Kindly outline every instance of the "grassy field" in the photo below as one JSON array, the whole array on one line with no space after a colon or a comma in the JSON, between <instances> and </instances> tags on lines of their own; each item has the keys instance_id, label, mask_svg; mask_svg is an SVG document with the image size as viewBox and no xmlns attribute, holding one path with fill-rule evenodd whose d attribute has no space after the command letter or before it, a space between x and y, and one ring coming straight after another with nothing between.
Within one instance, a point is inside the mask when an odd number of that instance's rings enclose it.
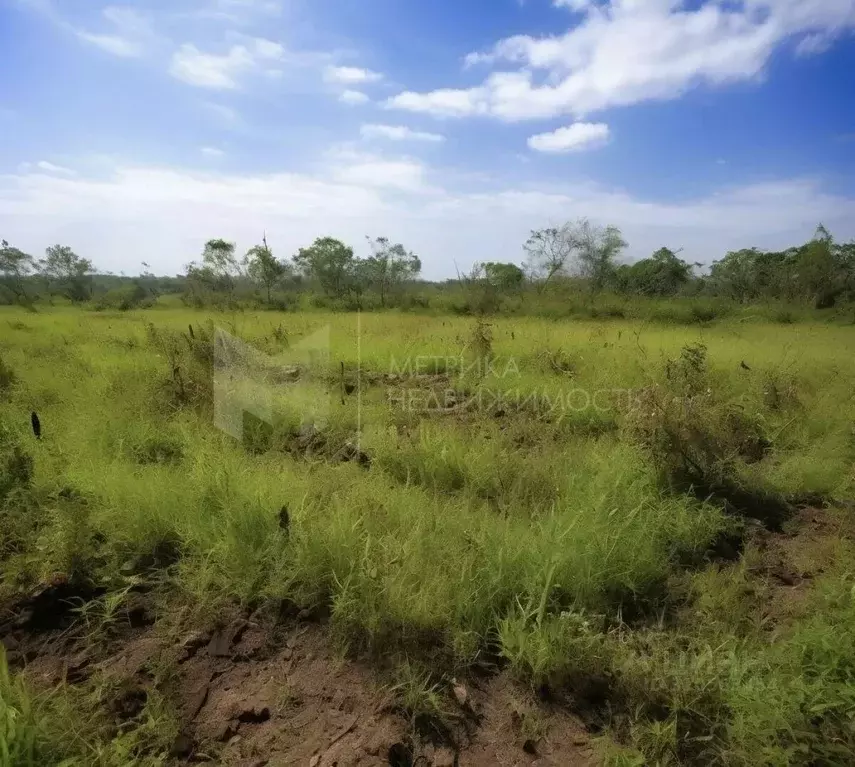
<instances>
[{"instance_id":1,"label":"grassy field","mask_svg":"<svg viewBox=\"0 0 855 767\"><path fill-rule=\"evenodd\" d=\"M698 328L627 320L474 319L389 313L215 314L168 308L119 313L57 308L32 313L0 309L0 604L59 579L99 594L80 613L101 632L131 589L146 579L160 598L162 622L207 625L236 605L292 604L322 618L331 638L349 656L370 657L417 713L442 720L452 680L500 669L547 700L568 706L598 737L597 758L612 764L835 764L851 762L855 749L855 558L851 538L855 472L855 333L852 327L726 319ZM163 763L165 702L129 734L79 721L84 690L37 691L3 665L0 675L0 764ZM798 572L784 589L770 551ZM43 438L32 436L30 411L38 413ZM804 527L806 506L823 518Z\"/></svg>"}]
</instances>

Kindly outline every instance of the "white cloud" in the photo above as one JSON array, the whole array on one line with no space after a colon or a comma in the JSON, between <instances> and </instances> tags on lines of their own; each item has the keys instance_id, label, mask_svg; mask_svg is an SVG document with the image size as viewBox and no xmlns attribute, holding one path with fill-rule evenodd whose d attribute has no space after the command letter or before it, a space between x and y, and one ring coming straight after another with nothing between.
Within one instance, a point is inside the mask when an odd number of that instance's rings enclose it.
<instances>
[{"instance_id":1,"label":"white cloud","mask_svg":"<svg viewBox=\"0 0 855 767\"><path fill-rule=\"evenodd\" d=\"M349 89L342 92L339 96L339 101L349 105L357 105L366 103L370 101L369 97L364 92L353 90L349 90Z\"/></svg>"},{"instance_id":2,"label":"white cloud","mask_svg":"<svg viewBox=\"0 0 855 767\"><path fill-rule=\"evenodd\" d=\"M444 136L436 133L417 131L405 126L380 124L365 124L361 126L360 134L363 138L368 139L380 138L395 141L407 141L407 140L437 143L444 141Z\"/></svg>"},{"instance_id":3,"label":"white cloud","mask_svg":"<svg viewBox=\"0 0 855 767\"><path fill-rule=\"evenodd\" d=\"M282 12L282 3L277 0L213 0L213 5L224 10L232 10L277 15Z\"/></svg>"},{"instance_id":4,"label":"white cloud","mask_svg":"<svg viewBox=\"0 0 855 767\"><path fill-rule=\"evenodd\" d=\"M26 173L37 171L43 171L49 173L65 175L75 175L75 171L69 168L55 164L45 160L41 160L35 163L26 162L19 164L19 172Z\"/></svg>"},{"instance_id":5,"label":"white cloud","mask_svg":"<svg viewBox=\"0 0 855 767\"><path fill-rule=\"evenodd\" d=\"M384 156L358 151L345 146L332 148L325 155L328 176L334 181L359 187L384 188L407 192L422 193L434 191L426 182L426 168L420 161L405 157L388 158Z\"/></svg>"},{"instance_id":6,"label":"white cloud","mask_svg":"<svg viewBox=\"0 0 855 767\"><path fill-rule=\"evenodd\" d=\"M226 105L210 102L203 102L202 107L212 115L223 126L229 128L238 128L244 125L243 117L233 108Z\"/></svg>"},{"instance_id":7,"label":"white cloud","mask_svg":"<svg viewBox=\"0 0 855 767\"><path fill-rule=\"evenodd\" d=\"M828 50L834 42L836 36L832 33L826 32L818 32L809 34L800 40L795 49L797 55L802 56L818 55Z\"/></svg>"},{"instance_id":8,"label":"white cloud","mask_svg":"<svg viewBox=\"0 0 855 767\"><path fill-rule=\"evenodd\" d=\"M412 92L404 92L386 101L384 105L388 108L430 113L436 116L457 117L462 117L486 112L484 100L486 94L484 89L477 88L466 90L442 89L423 94Z\"/></svg>"},{"instance_id":9,"label":"white cloud","mask_svg":"<svg viewBox=\"0 0 855 767\"><path fill-rule=\"evenodd\" d=\"M211 16L237 22L243 22L258 16L279 16L283 11L282 3L277 0L211 0L210 7L202 9L202 13Z\"/></svg>"},{"instance_id":10,"label":"white cloud","mask_svg":"<svg viewBox=\"0 0 855 767\"><path fill-rule=\"evenodd\" d=\"M108 6L103 9L102 13L103 17L114 25L119 30L127 34L134 34L140 36L144 36L152 34L152 28L148 18L135 9L129 7L115 6Z\"/></svg>"},{"instance_id":11,"label":"white cloud","mask_svg":"<svg viewBox=\"0 0 855 767\"><path fill-rule=\"evenodd\" d=\"M553 6L558 7L565 7L576 12L586 12L595 6L593 0L553 0Z\"/></svg>"},{"instance_id":12,"label":"white cloud","mask_svg":"<svg viewBox=\"0 0 855 767\"><path fill-rule=\"evenodd\" d=\"M148 18L133 8L116 6L107 6L102 11L102 15L112 28L112 33L94 33L86 29L73 27L62 22L63 26L69 26L79 39L118 57L135 58L143 55L146 45L152 43L156 37Z\"/></svg>"},{"instance_id":13,"label":"white cloud","mask_svg":"<svg viewBox=\"0 0 855 767\"><path fill-rule=\"evenodd\" d=\"M575 123L569 126L560 128L552 132L533 135L528 140L528 146L533 150L546 153L560 153L577 152L592 149L603 145L608 142L610 131L608 125L603 123Z\"/></svg>"},{"instance_id":14,"label":"white cloud","mask_svg":"<svg viewBox=\"0 0 855 767\"><path fill-rule=\"evenodd\" d=\"M205 155L211 157L220 157L224 156L225 152L219 148L208 146L200 147L200 152Z\"/></svg>"},{"instance_id":15,"label":"white cloud","mask_svg":"<svg viewBox=\"0 0 855 767\"><path fill-rule=\"evenodd\" d=\"M240 87L240 78L250 72L265 71L266 64L283 60L285 56L285 48L278 43L261 38L250 38L247 44L234 45L224 54L204 53L193 44L183 44L173 56L169 72L178 79L198 87L226 90Z\"/></svg>"},{"instance_id":16,"label":"white cloud","mask_svg":"<svg viewBox=\"0 0 855 767\"><path fill-rule=\"evenodd\" d=\"M132 58L142 56L142 47L140 44L119 36L94 34L79 30L76 32L78 38L107 52L119 57Z\"/></svg>"},{"instance_id":17,"label":"white cloud","mask_svg":"<svg viewBox=\"0 0 855 767\"><path fill-rule=\"evenodd\" d=\"M568 114L582 116L611 107L630 105L644 101L676 98L698 83L716 86L761 77L774 50L787 39L801 36L800 53L815 52L842 30L855 27L855 3L850 0L743 0L739 2L708 0L688 10L680 0L614 0L597 4L566 0L558 3L574 10L573 25L564 35L538 37L520 35L501 40L491 50L467 55L466 65L489 64L504 68L490 74L479 86L462 89L443 88L425 93L406 91L387 101L389 107L453 117L489 115L508 121L547 118Z\"/></svg>"},{"instance_id":18,"label":"white cloud","mask_svg":"<svg viewBox=\"0 0 855 767\"><path fill-rule=\"evenodd\" d=\"M685 248L685 259L708 262L739 246L779 248L808 239L818 221L824 221L841 241L855 237L855 200L831 194L809 179L793 179L722 189L702 197L671 202L642 198L576 178L549 189L484 180L475 192L435 185L437 174L415 160L337 151L326 156L315 174L283 172L250 174L202 173L176 168L118 165L107 175L75 177L51 174L35 168L0 177L0 232L23 249L36 252L52 241L67 242L102 268L121 272L147 259L158 273L178 273L210 236L223 236L249 247L264 228L282 256L326 233L359 246L366 232L383 232L422 255L426 276L438 278L453 275L455 261L462 269L488 251L495 260L518 261L529 230L579 216L621 227L630 244L630 257L645 257L662 245Z\"/></svg>"},{"instance_id":19,"label":"white cloud","mask_svg":"<svg viewBox=\"0 0 855 767\"><path fill-rule=\"evenodd\" d=\"M353 85L377 82L383 79L383 74L370 70L361 68L346 66L334 66L330 65L324 69L324 78L327 82L345 85Z\"/></svg>"}]
</instances>

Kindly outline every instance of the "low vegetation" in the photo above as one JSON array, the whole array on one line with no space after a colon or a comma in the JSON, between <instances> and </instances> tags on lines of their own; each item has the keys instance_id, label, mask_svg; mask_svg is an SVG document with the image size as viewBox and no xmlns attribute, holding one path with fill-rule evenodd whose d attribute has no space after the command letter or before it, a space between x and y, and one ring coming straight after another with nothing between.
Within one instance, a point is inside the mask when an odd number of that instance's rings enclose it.
<instances>
[{"instance_id":1,"label":"low vegetation","mask_svg":"<svg viewBox=\"0 0 855 767\"><path fill-rule=\"evenodd\" d=\"M7 305L0 313L0 640L0 765L169 764L189 754L176 658L147 658L145 692L125 689L101 667L89 672L47 682L36 673L45 648L73 636L75 652L103 658L134 631L152 631L183 653L194 634L236 614L316 621L343 655L369 661L414 740L391 745L389 763L407 764L420 740L456 745L455 732L470 725L469 679L508 678L521 702L512 706L521 747L531 754L550 738L549 719L557 709L578 716L594 739L593 758L612 765L808 765L848 763L855 752L855 547L855 401L852 388L853 251L821 229L809 243L775 255L752 250L729 254L702 277L667 248L634 265L617 264L625 244L618 230L580 222L531 233L526 268L487 261L446 285L418 283L421 260L403 246L378 237L366 259L335 239L320 238L289 262L277 261L265 239L240 261L231 242L212 239L182 278L107 278L65 246L52 247L41 264L4 242L0 262ZM200 733L192 752L214 759L222 745ZM299 707L297 693L281 689L277 706ZM267 708L241 713L243 723L266 722Z\"/></svg>"}]
</instances>

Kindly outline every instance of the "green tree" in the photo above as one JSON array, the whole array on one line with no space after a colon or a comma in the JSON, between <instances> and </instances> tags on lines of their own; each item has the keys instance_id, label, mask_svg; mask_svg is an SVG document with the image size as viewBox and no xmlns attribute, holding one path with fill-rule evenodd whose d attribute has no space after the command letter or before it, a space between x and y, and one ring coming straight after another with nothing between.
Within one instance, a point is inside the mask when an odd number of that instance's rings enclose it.
<instances>
[{"instance_id":1,"label":"green tree","mask_svg":"<svg viewBox=\"0 0 855 767\"><path fill-rule=\"evenodd\" d=\"M231 295L234 291L235 281L240 274L240 266L235 255L236 247L234 243L221 239L212 239L205 244L202 256L202 265L209 270L214 279L215 288L225 292Z\"/></svg>"},{"instance_id":2,"label":"green tree","mask_svg":"<svg viewBox=\"0 0 855 767\"><path fill-rule=\"evenodd\" d=\"M509 263L485 262L483 266L486 278L495 288L501 291L508 291L520 289L524 281L525 276L523 270L515 264Z\"/></svg>"},{"instance_id":3,"label":"green tree","mask_svg":"<svg viewBox=\"0 0 855 767\"><path fill-rule=\"evenodd\" d=\"M603 289L614 273L618 256L627 246L620 229L614 226L601 227L593 224L588 219L580 219L572 228L571 238L576 249L576 264L578 272L589 281L592 292L597 292Z\"/></svg>"},{"instance_id":4,"label":"green tree","mask_svg":"<svg viewBox=\"0 0 855 767\"><path fill-rule=\"evenodd\" d=\"M14 296L19 301L26 297L25 278L31 275L35 268L34 258L17 248L10 246L6 240L1 240L0 245L0 276L2 283Z\"/></svg>"},{"instance_id":5,"label":"green tree","mask_svg":"<svg viewBox=\"0 0 855 767\"><path fill-rule=\"evenodd\" d=\"M201 263L191 262L186 266L186 289L193 303L200 306L206 304L212 294L224 294L230 299L234 291L236 278L240 275L240 266L235 255L236 245L223 239L211 239L204 244Z\"/></svg>"},{"instance_id":6,"label":"green tree","mask_svg":"<svg viewBox=\"0 0 855 767\"><path fill-rule=\"evenodd\" d=\"M92 275L95 269L90 261L77 255L69 246L57 244L46 249L46 258L38 263L39 270L46 280L49 286L58 288L61 293L73 302L79 302L87 300L91 295Z\"/></svg>"},{"instance_id":7,"label":"green tree","mask_svg":"<svg viewBox=\"0 0 855 767\"><path fill-rule=\"evenodd\" d=\"M401 243L393 244L385 237L379 237L372 241L368 238L373 254L365 262L365 266L359 268L367 270L367 274L371 283L378 291L381 299L381 306L385 307L388 294L396 286L408 280L415 278L421 271L421 261L414 253L407 251Z\"/></svg>"},{"instance_id":8,"label":"green tree","mask_svg":"<svg viewBox=\"0 0 855 767\"><path fill-rule=\"evenodd\" d=\"M630 265L623 265L617 268L615 275L616 288L624 292L652 296L667 296L676 294L691 278L691 265L677 257L675 251L662 247L649 258L640 260Z\"/></svg>"},{"instance_id":9,"label":"green tree","mask_svg":"<svg viewBox=\"0 0 855 767\"><path fill-rule=\"evenodd\" d=\"M347 277L347 289L353 300L357 309L363 309L363 298L365 293L370 287L376 283L377 276L376 269L376 264L369 259L353 259L348 266Z\"/></svg>"},{"instance_id":10,"label":"green tree","mask_svg":"<svg viewBox=\"0 0 855 767\"><path fill-rule=\"evenodd\" d=\"M340 241L331 237L317 238L310 247L300 249L293 259L298 268L307 276L317 281L328 296L341 297L348 293L354 256L353 249Z\"/></svg>"},{"instance_id":11,"label":"green tree","mask_svg":"<svg viewBox=\"0 0 855 767\"><path fill-rule=\"evenodd\" d=\"M724 258L711 264L710 276L719 291L730 297L743 303L756 298L763 284L758 280L763 254L756 247L727 252Z\"/></svg>"},{"instance_id":12,"label":"green tree","mask_svg":"<svg viewBox=\"0 0 855 767\"><path fill-rule=\"evenodd\" d=\"M532 230L530 235L523 247L532 278L540 281L540 291L544 290L552 278L566 269L570 258L576 246L575 234L571 224L567 223L559 227L546 228L539 230Z\"/></svg>"},{"instance_id":13,"label":"green tree","mask_svg":"<svg viewBox=\"0 0 855 767\"><path fill-rule=\"evenodd\" d=\"M796 281L803 295L813 301L816 308L826 308L834 305L837 297L843 288L845 279L843 265L836 257L833 237L821 223L817 228L813 239L800 248L795 263Z\"/></svg>"},{"instance_id":14,"label":"green tree","mask_svg":"<svg viewBox=\"0 0 855 767\"><path fill-rule=\"evenodd\" d=\"M288 274L288 265L276 259L267 244L265 236L262 245L255 245L247 253L245 259L248 276L255 282L265 287L269 304L271 297L271 290Z\"/></svg>"}]
</instances>

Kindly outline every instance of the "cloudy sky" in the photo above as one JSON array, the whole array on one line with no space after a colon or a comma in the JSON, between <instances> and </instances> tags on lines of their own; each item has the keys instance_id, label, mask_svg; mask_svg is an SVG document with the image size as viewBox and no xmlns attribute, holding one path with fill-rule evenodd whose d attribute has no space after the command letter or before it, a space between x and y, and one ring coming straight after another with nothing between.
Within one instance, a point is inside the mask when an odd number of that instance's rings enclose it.
<instances>
[{"instance_id":1,"label":"cloudy sky","mask_svg":"<svg viewBox=\"0 0 855 767\"><path fill-rule=\"evenodd\" d=\"M337 236L366 252L365 236L387 235L421 254L427 278L445 277L477 260L522 260L521 244L530 230L583 216L621 227L630 243L628 257L644 257L661 245L682 249L689 260L708 262L739 246L779 247L806 239L821 220L841 239L855 238L855 0L247 0L140 0L122 5L88 0L0 0L0 236L40 257L47 245L60 241L93 260L100 269L135 274L145 260L159 273L178 274L211 236L234 240L243 251L266 235L277 255L288 256L320 235Z\"/></svg>"}]
</instances>

